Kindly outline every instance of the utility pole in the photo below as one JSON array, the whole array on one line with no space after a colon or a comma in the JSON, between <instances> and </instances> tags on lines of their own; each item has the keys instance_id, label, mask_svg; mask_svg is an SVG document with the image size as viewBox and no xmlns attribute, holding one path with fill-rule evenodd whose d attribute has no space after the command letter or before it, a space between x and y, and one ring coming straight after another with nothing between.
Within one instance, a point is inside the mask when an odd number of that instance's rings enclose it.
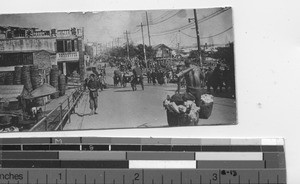
<instances>
[{"instance_id":1,"label":"utility pole","mask_svg":"<svg viewBox=\"0 0 300 184\"><path fill-rule=\"evenodd\" d=\"M129 56L129 46L128 33L126 29L125 36L126 34L127 47L127 55L128 61L130 59Z\"/></svg>"},{"instance_id":2,"label":"utility pole","mask_svg":"<svg viewBox=\"0 0 300 184\"><path fill-rule=\"evenodd\" d=\"M148 31L149 45L150 46L151 46L150 33L149 24L147 10L146 13L146 19Z\"/></svg>"},{"instance_id":3,"label":"utility pole","mask_svg":"<svg viewBox=\"0 0 300 184\"><path fill-rule=\"evenodd\" d=\"M144 59L147 69L148 67L148 65L146 56L146 52L144 40L143 27L144 26L141 22L141 26L140 24L138 27L140 26L141 28L142 37L143 47Z\"/></svg>"},{"instance_id":4,"label":"utility pole","mask_svg":"<svg viewBox=\"0 0 300 184\"><path fill-rule=\"evenodd\" d=\"M200 63L199 62L200 66L201 67L202 67L202 63L201 50L200 38L199 33L199 29L198 25L197 14L196 9L193 10L194 14L194 18L193 18L194 20L196 29L197 43L198 50ZM192 18L187 19L189 20L189 23L191 19L192 21Z\"/></svg>"},{"instance_id":5,"label":"utility pole","mask_svg":"<svg viewBox=\"0 0 300 184\"><path fill-rule=\"evenodd\" d=\"M119 48L119 43L120 37L118 37L117 40L117 45Z\"/></svg>"},{"instance_id":6,"label":"utility pole","mask_svg":"<svg viewBox=\"0 0 300 184\"><path fill-rule=\"evenodd\" d=\"M196 28L197 42L199 57L200 61L199 65L200 63L200 67L202 67L202 63L201 50L200 40L199 31L198 23L197 18L197 13L195 8L194 10L194 19Z\"/></svg>"}]
</instances>

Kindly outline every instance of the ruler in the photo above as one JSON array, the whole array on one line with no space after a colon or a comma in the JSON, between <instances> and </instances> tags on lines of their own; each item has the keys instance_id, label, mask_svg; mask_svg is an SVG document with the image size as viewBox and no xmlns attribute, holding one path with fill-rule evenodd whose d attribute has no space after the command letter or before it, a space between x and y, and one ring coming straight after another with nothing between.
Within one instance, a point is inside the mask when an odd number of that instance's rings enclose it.
<instances>
[{"instance_id":1,"label":"ruler","mask_svg":"<svg viewBox=\"0 0 300 184\"><path fill-rule=\"evenodd\" d=\"M284 139L207 139L173 138L131 138L109 137L60 137L48 138L43 137L39 138L10 138L0 139L0 183L11 184L286 184L286 170L284 146Z\"/></svg>"}]
</instances>

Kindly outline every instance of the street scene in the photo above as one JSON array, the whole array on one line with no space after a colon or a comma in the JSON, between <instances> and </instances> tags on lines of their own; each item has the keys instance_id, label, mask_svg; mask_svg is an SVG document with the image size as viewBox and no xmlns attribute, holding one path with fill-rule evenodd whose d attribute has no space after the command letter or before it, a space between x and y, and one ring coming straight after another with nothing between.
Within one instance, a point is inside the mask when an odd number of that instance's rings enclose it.
<instances>
[{"instance_id":1,"label":"street scene","mask_svg":"<svg viewBox=\"0 0 300 184\"><path fill-rule=\"evenodd\" d=\"M151 10L72 13L6 14L0 16L0 132L37 131L60 131L98 129L138 128L158 128L187 126L237 125L234 55L234 43L232 13L232 8L228 7L221 8L168 10Z\"/></svg>"}]
</instances>

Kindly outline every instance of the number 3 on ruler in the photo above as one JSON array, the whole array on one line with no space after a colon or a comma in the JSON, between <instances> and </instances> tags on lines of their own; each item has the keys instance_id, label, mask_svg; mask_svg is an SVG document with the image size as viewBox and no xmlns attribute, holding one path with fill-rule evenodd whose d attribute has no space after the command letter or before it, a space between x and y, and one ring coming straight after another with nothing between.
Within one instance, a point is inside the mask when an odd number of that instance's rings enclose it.
<instances>
[{"instance_id":1,"label":"number 3 on ruler","mask_svg":"<svg viewBox=\"0 0 300 184\"><path fill-rule=\"evenodd\" d=\"M215 181L218 180L218 175L215 173L213 173L213 178L211 179Z\"/></svg>"}]
</instances>

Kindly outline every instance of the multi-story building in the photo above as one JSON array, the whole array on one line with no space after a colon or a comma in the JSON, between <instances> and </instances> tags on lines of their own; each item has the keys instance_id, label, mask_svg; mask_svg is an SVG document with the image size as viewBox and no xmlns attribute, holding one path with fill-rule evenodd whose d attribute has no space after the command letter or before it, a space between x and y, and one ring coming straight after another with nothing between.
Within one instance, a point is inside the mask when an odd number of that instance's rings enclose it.
<instances>
[{"instance_id":1,"label":"multi-story building","mask_svg":"<svg viewBox=\"0 0 300 184\"><path fill-rule=\"evenodd\" d=\"M0 27L0 71L13 71L15 66L19 66L33 64L38 65L39 68L45 70L46 76L52 65L57 65L63 74L70 75L73 71L77 71L79 73L84 73L84 46L83 42L84 36L84 32L83 28L76 28L57 30L58 29L44 30L39 30L36 28L5 27L4 27Z\"/></svg>"}]
</instances>

